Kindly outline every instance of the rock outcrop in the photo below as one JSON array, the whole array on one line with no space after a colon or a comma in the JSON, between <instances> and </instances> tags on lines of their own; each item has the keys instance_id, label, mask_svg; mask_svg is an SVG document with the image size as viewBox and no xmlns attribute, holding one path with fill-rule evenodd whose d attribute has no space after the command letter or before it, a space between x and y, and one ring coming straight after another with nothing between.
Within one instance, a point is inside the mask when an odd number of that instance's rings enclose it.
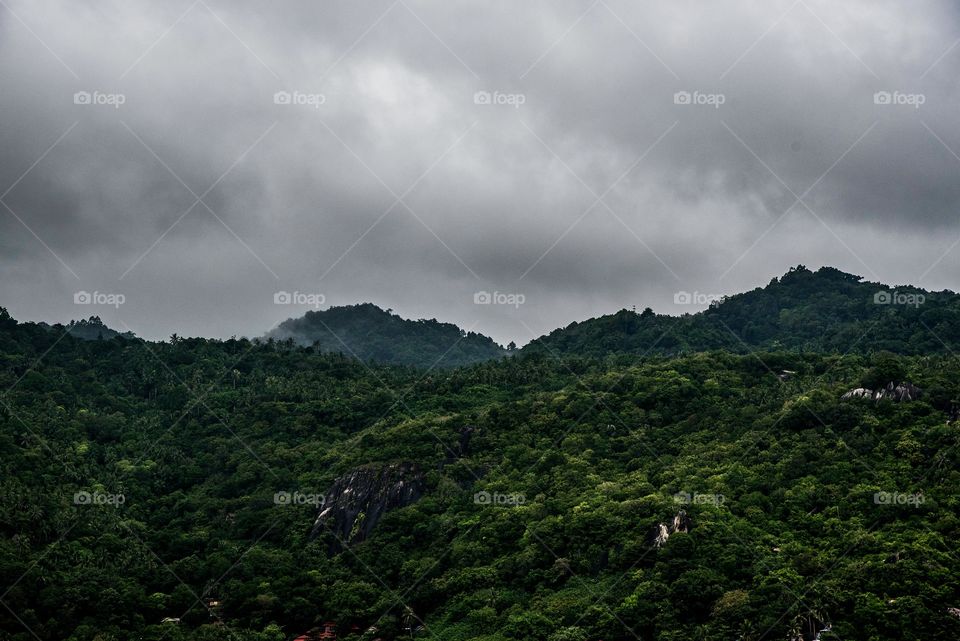
<instances>
[{"instance_id":1,"label":"rock outcrop","mask_svg":"<svg viewBox=\"0 0 960 641\"><path fill-rule=\"evenodd\" d=\"M884 388L875 392L875 400L882 400L887 399L896 402L906 402L920 399L922 391L916 386L908 382L902 382L896 386L891 382Z\"/></svg>"},{"instance_id":2,"label":"rock outcrop","mask_svg":"<svg viewBox=\"0 0 960 641\"><path fill-rule=\"evenodd\" d=\"M892 381L884 387L877 390L873 390L865 388L857 388L849 391L842 395L843 400L859 398L871 399L877 402L884 400L890 400L894 402L907 402L919 399L922 393L920 388L908 382L902 382L896 385Z\"/></svg>"},{"instance_id":3,"label":"rock outcrop","mask_svg":"<svg viewBox=\"0 0 960 641\"><path fill-rule=\"evenodd\" d=\"M822 620L821 616L812 612L808 612L799 616L794 620L794 626L787 636L788 641L824 641L823 636L824 632L832 632L832 625Z\"/></svg>"},{"instance_id":4,"label":"rock outcrop","mask_svg":"<svg viewBox=\"0 0 960 641\"><path fill-rule=\"evenodd\" d=\"M458 441L454 449L454 452L457 458L462 458L469 455L470 451L470 443L472 435L478 429L474 426L469 425L462 427L459 431L459 436Z\"/></svg>"},{"instance_id":5,"label":"rock outcrop","mask_svg":"<svg viewBox=\"0 0 960 641\"><path fill-rule=\"evenodd\" d=\"M659 523L655 525L651 534L651 543L656 547L662 547L671 535L678 532L688 533L692 525L692 521L684 510L679 510L670 523Z\"/></svg>"},{"instance_id":6,"label":"rock outcrop","mask_svg":"<svg viewBox=\"0 0 960 641\"><path fill-rule=\"evenodd\" d=\"M472 425L466 425L457 430L457 441L448 446L444 444L442 447L446 456L438 464L438 470L442 472L446 466L456 463L459 460L469 456L472 436L480 429Z\"/></svg>"},{"instance_id":7,"label":"rock outcrop","mask_svg":"<svg viewBox=\"0 0 960 641\"><path fill-rule=\"evenodd\" d=\"M960 402L952 401L949 409L947 413L948 417L947 420L947 424L950 425L960 420Z\"/></svg>"},{"instance_id":8,"label":"rock outcrop","mask_svg":"<svg viewBox=\"0 0 960 641\"><path fill-rule=\"evenodd\" d=\"M415 463L405 462L381 466L364 466L336 479L325 495L324 504L315 521L311 534L312 538L327 530L337 539L331 548L338 549L341 545L366 540L383 515L390 511L407 506L419 500L424 492L423 474Z\"/></svg>"}]
</instances>

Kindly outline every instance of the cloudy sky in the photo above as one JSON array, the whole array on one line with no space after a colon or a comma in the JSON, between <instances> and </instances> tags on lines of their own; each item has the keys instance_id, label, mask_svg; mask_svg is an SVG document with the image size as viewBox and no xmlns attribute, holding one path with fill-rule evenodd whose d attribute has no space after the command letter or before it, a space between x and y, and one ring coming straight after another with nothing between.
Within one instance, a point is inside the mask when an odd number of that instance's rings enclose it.
<instances>
[{"instance_id":1,"label":"cloudy sky","mask_svg":"<svg viewBox=\"0 0 960 641\"><path fill-rule=\"evenodd\" d=\"M948 1L820 0L630 2L625 0L459 2L286 0L271 4L244 0L0 0L0 301L17 319L61 322L94 314L145 337L259 335L323 297L325 306L371 301L407 317L434 317L520 345L558 326L635 305L674 314L699 308L674 304L677 291L724 294L760 286L795 264L830 265L883 282L960 290L960 116L960 11ZM473 304L479 291L522 294L523 305ZM276 292L300 293L291 305L274 303ZM74 303L77 292L98 293L89 305Z\"/></svg>"}]
</instances>

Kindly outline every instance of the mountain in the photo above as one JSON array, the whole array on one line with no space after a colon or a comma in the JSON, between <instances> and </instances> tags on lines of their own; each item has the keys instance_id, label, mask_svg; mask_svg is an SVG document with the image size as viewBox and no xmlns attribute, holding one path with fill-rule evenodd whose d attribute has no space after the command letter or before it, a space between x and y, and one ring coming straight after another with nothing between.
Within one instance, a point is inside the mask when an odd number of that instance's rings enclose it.
<instances>
[{"instance_id":1,"label":"mountain","mask_svg":"<svg viewBox=\"0 0 960 641\"><path fill-rule=\"evenodd\" d=\"M416 366L422 368L440 367L447 368L471 364L505 356L508 352L487 337L473 332L466 332L455 325L434 320L408 320L370 303L349 306L334 307L321 311L308 311L303 317L289 319L267 334L266 338L282 341L292 339L296 344L306 346L316 345L324 352L340 352L363 360L387 364Z\"/></svg>"},{"instance_id":2,"label":"mountain","mask_svg":"<svg viewBox=\"0 0 960 641\"><path fill-rule=\"evenodd\" d=\"M613 353L674 355L683 353L721 349L741 353L756 349L831 352L843 353L849 350L861 353L883 350L904 354L947 353L960 343L960 295L950 291L932 292L909 286L893 288L829 267L812 272L801 265L774 279L765 287L723 298L702 312L677 316L655 314L649 308L640 314L627 310L573 324L538 339L523 348L524 353L541 352L582 356L601 356Z\"/></svg>"},{"instance_id":3,"label":"mountain","mask_svg":"<svg viewBox=\"0 0 960 641\"><path fill-rule=\"evenodd\" d=\"M960 363L951 355L712 351L672 357L555 359L543 353L494 360L428 377L416 369L373 364L300 346L240 339L82 340L14 320L0 308L0 586L0 637L12 641L209 641L288 641L315 629L348 641L424 639L503 641L606 641L849 639L922 641L960 638L960 501L957 401L960 397Z\"/></svg>"},{"instance_id":4,"label":"mountain","mask_svg":"<svg viewBox=\"0 0 960 641\"><path fill-rule=\"evenodd\" d=\"M600 357L611 354L638 355L671 355L714 350L744 353L757 349L832 353L886 351L902 354L946 353L960 345L960 295L950 291L934 292L911 286L889 287L827 266L812 272L801 265L770 281L767 286L720 299L701 313L677 315L656 314L649 308L640 313L624 309L616 313L574 323L535 340L520 350L524 354L568 355L578 357ZM457 367L499 358L510 354L488 337L433 320L408 320L368 303L308 312L303 317L286 320L265 336L306 346L316 343L323 352L342 352L365 361L422 367Z\"/></svg>"},{"instance_id":5,"label":"mountain","mask_svg":"<svg viewBox=\"0 0 960 641\"><path fill-rule=\"evenodd\" d=\"M111 328L104 324L98 316L92 316L86 320L78 320L71 321L65 326L59 324L55 325L50 325L46 323L38 323L39 326L43 327L55 332L66 332L75 337L85 340L108 340L116 337L127 338L127 339L136 337L132 332L120 332Z\"/></svg>"}]
</instances>

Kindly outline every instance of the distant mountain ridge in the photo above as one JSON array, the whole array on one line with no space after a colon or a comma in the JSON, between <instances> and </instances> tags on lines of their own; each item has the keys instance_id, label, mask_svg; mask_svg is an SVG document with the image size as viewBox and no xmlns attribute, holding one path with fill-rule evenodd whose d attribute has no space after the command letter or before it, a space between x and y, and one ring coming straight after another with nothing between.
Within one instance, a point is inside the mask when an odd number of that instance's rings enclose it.
<instances>
[{"instance_id":1,"label":"distant mountain ridge","mask_svg":"<svg viewBox=\"0 0 960 641\"><path fill-rule=\"evenodd\" d=\"M657 314L648 308L641 313L626 310L572 324L540 338L525 346L521 353L547 352L557 355L602 356L615 353L673 355L693 351L726 350L743 353L754 349L820 352L866 352L884 350L904 354L945 353L960 345L960 295L950 291L932 292L910 286L892 288L831 267L823 267L814 272L801 265L772 280L767 286L721 299L702 312L677 316Z\"/></svg>"},{"instance_id":2,"label":"distant mountain ridge","mask_svg":"<svg viewBox=\"0 0 960 641\"><path fill-rule=\"evenodd\" d=\"M118 336L125 339L135 338L134 332L121 332L113 329L104 324L98 316L91 316L89 319L73 320L64 326L59 324L51 325L42 322L37 324L47 329L65 331L77 338L84 340L108 340Z\"/></svg>"},{"instance_id":3,"label":"distant mountain ridge","mask_svg":"<svg viewBox=\"0 0 960 641\"><path fill-rule=\"evenodd\" d=\"M435 319L408 320L369 302L357 305L334 307L320 311L309 311L302 317L288 319L266 335L266 339L283 340L291 339L301 346L317 345L323 352L340 352L363 360L387 364L446 368L473 364L505 356L509 353L490 338L474 332L467 332L453 324L440 322Z\"/></svg>"},{"instance_id":4,"label":"distant mountain ridge","mask_svg":"<svg viewBox=\"0 0 960 641\"><path fill-rule=\"evenodd\" d=\"M595 358L613 354L674 356L685 353L718 350L745 353L753 350L834 353L888 351L907 355L960 352L960 294L947 290L934 292L911 286L890 287L826 266L812 272L801 264L762 287L716 300L707 310L679 315L657 314L648 308L639 313L627 309L561 327L515 351L505 349L489 337L434 319L409 320L369 302L308 312L299 318L289 318L263 336L263 340L287 341L380 364L448 368L471 365L515 354L538 354ZM97 316L63 325L36 324L51 331L65 331L82 340L134 338L134 334L110 329Z\"/></svg>"}]
</instances>

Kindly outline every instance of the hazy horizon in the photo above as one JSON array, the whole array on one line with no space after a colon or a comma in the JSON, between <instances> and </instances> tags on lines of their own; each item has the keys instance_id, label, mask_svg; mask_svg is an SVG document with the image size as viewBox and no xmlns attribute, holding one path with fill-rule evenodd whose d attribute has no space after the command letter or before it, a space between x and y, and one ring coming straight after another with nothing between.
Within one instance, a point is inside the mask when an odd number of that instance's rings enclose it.
<instances>
[{"instance_id":1,"label":"hazy horizon","mask_svg":"<svg viewBox=\"0 0 960 641\"><path fill-rule=\"evenodd\" d=\"M264 338L286 321L302 318L307 312L328 310L332 308L348 308L370 303L388 313L393 313L406 320L435 320L441 323L455 324L438 315L413 317L405 315L402 311L381 305L374 301L357 301L334 305L307 306L300 313L293 313L279 320L272 326L258 333L226 336L200 336L184 335L174 329L164 336L150 337L136 335L140 338L155 341L166 341L172 333L184 338L200 338L223 339L236 337L249 339ZM705 300L706 296L719 296L696 291L690 292L682 290L675 294L674 300L665 311L653 310L658 314L673 316L680 316L684 314L695 314L708 308L715 299ZM621 310L632 309L638 314L648 306L640 305L626 305L614 309L604 310L571 322L581 322L589 319L616 313ZM102 318L98 313L90 316L73 318L65 321L52 321L41 319L29 319L15 318L21 322L32 322L67 325L71 321L83 321L95 316ZM492 338L502 347L506 347L512 340L508 340L501 342L477 326L460 329ZM565 325L549 329L525 342L513 341L518 347L522 347L555 330L564 329ZM875 283L893 288L914 286L910 283L901 282L897 283ZM124 323L120 327L109 327L118 331L135 331ZM803 266L815 273L820 267L834 267L829 265L819 266ZM749 291L755 288L745 290L718 295L723 296L735 295ZM678 305L677 300L681 296L686 296L690 301ZM956 293L949 288L936 291ZM294 295L299 292L278 292L282 294ZM777 274L770 278L779 278L785 274ZM300 309L295 304L289 309ZM495 294L498 292L480 292L488 294ZM759 288L768 283L768 281L758 286ZM873 282L868 279L862 279L866 282ZM92 292L81 292L87 294Z\"/></svg>"}]
</instances>

